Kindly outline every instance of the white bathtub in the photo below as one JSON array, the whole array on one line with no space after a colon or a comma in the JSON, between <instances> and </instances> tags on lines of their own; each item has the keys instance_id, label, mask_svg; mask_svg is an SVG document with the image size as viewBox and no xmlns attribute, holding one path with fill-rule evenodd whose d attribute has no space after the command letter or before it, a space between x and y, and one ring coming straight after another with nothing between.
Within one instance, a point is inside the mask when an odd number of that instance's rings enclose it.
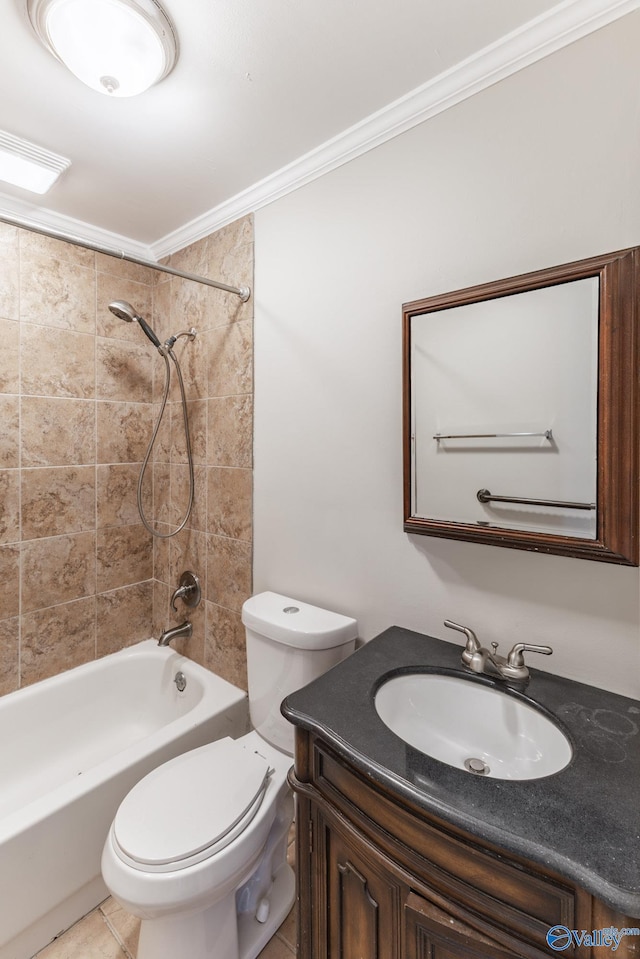
<instances>
[{"instance_id":1,"label":"white bathtub","mask_svg":"<svg viewBox=\"0 0 640 959\"><path fill-rule=\"evenodd\" d=\"M248 729L248 713L245 693L167 647L159 647L153 639L0 698L0 959L27 959L108 895L99 871L103 844L117 807L131 787L152 768L180 753L226 735L236 738ZM173 680L180 669L188 681L181 693ZM167 817L180 816L180 809L166 809Z\"/></svg>"}]
</instances>

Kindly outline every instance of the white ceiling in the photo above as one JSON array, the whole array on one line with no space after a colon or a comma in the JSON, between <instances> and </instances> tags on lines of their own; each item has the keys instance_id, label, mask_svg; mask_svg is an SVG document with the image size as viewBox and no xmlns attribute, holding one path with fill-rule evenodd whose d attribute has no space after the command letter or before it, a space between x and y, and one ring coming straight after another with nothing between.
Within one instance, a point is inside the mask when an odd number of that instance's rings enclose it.
<instances>
[{"instance_id":1,"label":"white ceiling","mask_svg":"<svg viewBox=\"0 0 640 959\"><path fill-rule=\"evenodd\" d=\"M24 0L0 0L0 128L68 157L73 163L55 187L41 199L16 188L0 186L0 210L93 238L115 238L123 248L158 256L175 249L391 136L638 6L638 0L477 0L162 0L181 41L179 61L170 76L146 93L132 99L111 99L82 85L39 43L28 22Z\"/></svg>"}]
</instances>

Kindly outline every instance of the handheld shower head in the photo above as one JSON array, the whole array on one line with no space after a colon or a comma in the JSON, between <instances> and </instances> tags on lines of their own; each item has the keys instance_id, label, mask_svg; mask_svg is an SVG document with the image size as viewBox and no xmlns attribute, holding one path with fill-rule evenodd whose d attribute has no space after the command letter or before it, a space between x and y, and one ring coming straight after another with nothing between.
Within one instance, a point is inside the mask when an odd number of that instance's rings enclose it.
<instances>
[{"instance_id":1,"label":"handheld shower head","mask_svg":"<svg viewBox=\"0 0 640 959\"><path fill-rule=\"evenodd\" d=\"M140 471L137 492L137 502L139 514L144 526L153 536L164 539L174 536L184 528L191 513L194 499L194 465L189 431L188 410L184 382L179 362L172 348L179 337L186 336L193 341L197 332L194 328L170 336L162 347L155 332L127 301L117 300L110 303L108 308L116 317L128 323L137 322L145 334L157 349L163 358L165 366L165 380L163 394L159 412ZM171 380L171 366L169 360L173 362L178 380L182 404L185 443L189 473L189 499L185 515L177 527L168 532L161 532L149 522L145 515L142 496L144 477L163 418L169 393Z\"/></svg>"},{"instance_id":2,"label":"handheld shower head","mask_svg":"<svg viewBox=\"0 0 640 959\"><path fill-rule=\"evenodd\" d=\"M109 304L109 310L117 317L127 322L132 322L138 319L138 315L130 304L125 301L114 301Z\"/></svg>"},{"instance_id":3,"label":"handheld shower head","mask_svg":"<svg viewBox=\"0 0 640 959\"><path fill-rule=\"evenodd\" d=\"M146 321L139 315L129 303L125 301L117 300L109 304L109 310L117 317L127 322L137 322L145 334L156 348L160 348L161 344L156 334Z\"/></svg>"}]
</instances>

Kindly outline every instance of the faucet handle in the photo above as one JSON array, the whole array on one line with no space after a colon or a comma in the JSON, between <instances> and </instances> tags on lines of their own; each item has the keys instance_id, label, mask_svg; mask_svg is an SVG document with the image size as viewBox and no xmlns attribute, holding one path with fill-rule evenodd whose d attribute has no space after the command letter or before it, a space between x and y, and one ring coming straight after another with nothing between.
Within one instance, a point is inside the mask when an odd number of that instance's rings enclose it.
<instances>
[{"instance_id":1,"label":"faucet handle","mask_svg":"<svg viewBox=\"0 0 640 959\"><path fill-rule=\"evenodd\" d=\"M502 666L500 670L502 676L507 679L527 681L529 677L529 670L524 661L523 652L527 651L540 653L546 655L550 655L553 651L551 647L547 646L537 645L522 643L516 643L508 654L506 662Z\"/></svg>"},{"instance_id":2,"label":"faucet handle","mask_svg":"<svg viewBox=\"0 0 640 959\"><path fill-rule=\"evenodd\" d=\"M473 630L468 627L455 623L449 620L445 620L443 625L463 633L466 637L466 644L462 654L462 660L465 665L470 665L473 656L480 651L481 647L476 635Z\"/></svg>"},{"instance_id":3,"label":"faucet handle","mask_svg":"<svg viewBox=\"0 0 640 959\"><path fill-rule=\"evenodd\" d=\"M521 643L516 643L508 654L507 661L507 665L515 667L521 667L525 665L523 652L534 652L546 655L550 655L554 652L550 646Z\"/></svg>"},{"instance_id":4,"label":"faucet handle","mask_svg":"<svg viewBox=\"0 0 640 959\"><path fill-rule=\"evenodd\" d=\"M184 604L190 608L196 607L199 603L201 599L201 589L199 580L196 574L190 571L185 571L181 576L178 587L174 592L171 598L170 605L174 612L178 611L175 603L178 598L182 600Z\"/></svg>"}]
</instances>

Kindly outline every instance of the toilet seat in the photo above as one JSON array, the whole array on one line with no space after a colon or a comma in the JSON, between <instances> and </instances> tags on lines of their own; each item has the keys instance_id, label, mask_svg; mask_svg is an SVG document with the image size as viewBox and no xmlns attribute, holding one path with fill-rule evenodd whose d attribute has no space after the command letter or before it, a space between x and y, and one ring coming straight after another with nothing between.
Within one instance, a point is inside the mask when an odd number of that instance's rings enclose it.
<instances>
[{"instance_id":1,"label":"toilet seat","mask_svg":"<svg viewBox=\"0 0 640 959\"><path fill-rule=\"evenodd\" d=\"M181 755L159 767L141 780L124 799L117 812L112 828L113 847L119 859L135 869L147 872L164 872L180 870L211 857L231 843L245 830L260 808L270 773L269 764L265 758L228 737Z\"/></svg>"}]
</instances>

